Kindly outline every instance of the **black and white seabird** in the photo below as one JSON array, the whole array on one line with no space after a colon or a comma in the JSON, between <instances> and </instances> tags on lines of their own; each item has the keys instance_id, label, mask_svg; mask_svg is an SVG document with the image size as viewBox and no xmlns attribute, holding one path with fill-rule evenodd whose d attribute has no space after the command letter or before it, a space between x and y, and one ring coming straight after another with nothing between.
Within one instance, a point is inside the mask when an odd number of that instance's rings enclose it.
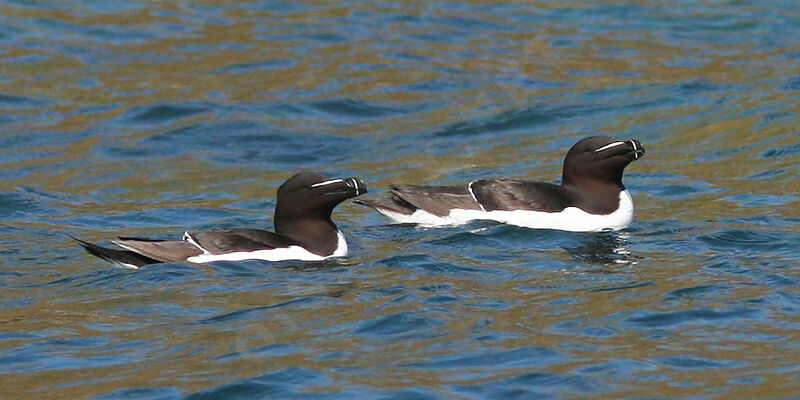
<instances>
[{"instance_id":1,"label":"black and white seabird","mask_svg":"<svg viewBox=\"0 0 800 400\"><path fill-rule=\"evenodd\" d=\"M138 268L149 264L186 261L196 263L249 260L281 261L286 260L317 261L333 257L345 257L349 251L343 234L331 220L332 211L341 202L368 192L365 185L359 178L329 178L321 174L312 172L301 172L291 177L278 188L276 206L273 220L275 232L253 229L190 230L185 232L182 240L157 240L128 237L120 237L113 242L125 250L106 248L75 238L89 253L116 264L132 268Z\"/></svg>"},{"instance_id":2,"label":"black and white seabird","mask_svg":"<svg viewBox=\"0 0 800 400\"><path fill-rule=\"evenodd\" d=\"M638 140L619 140L606 136L595 136L580 140L568 151L563 164L562 181L560 185L536 181L503 178L474 180L459 186L437 186L393 185L391 189L392 198L376 200L356 200L357 203L369 206L399 223L414 223L424 226L435 226L459 224L474 220L489 220L536 229L550 229L585 232L623 229L629 226L633 218L633 203L631 197L622 182L623 171L628 164L644 155L645 149Z\"/></svg>"}]
</instances>

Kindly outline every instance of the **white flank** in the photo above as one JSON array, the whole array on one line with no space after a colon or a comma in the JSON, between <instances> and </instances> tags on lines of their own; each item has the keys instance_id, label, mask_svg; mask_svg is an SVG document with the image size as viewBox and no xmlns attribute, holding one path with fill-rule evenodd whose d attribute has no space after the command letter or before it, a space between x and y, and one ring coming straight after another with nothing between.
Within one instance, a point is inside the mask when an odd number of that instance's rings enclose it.
<instances>
[{"instance_id":1,"label":"white flank","mask_svg":"<svg viewBox=\"0 0 800 400\"><path fill-rule=\"evenodd\" d=\"M197 256L189 257L186 261L197 263L205 263L217 261L235 261L252 260L275 261L291 260L310 261L319 261L326 258L310 252L299 246L290 246L285 248L266 249L262 250L239 252L221 254L217 255L207 254L202 254Z\"/></svg>"},{"instance_id":2,"label":"white flank","mask_svg":"<svg viewBox=\"0 0 800 400\"><path fill-rule=\"evenodd\" d=\"M347 256L349 251L347 243L345 237L341 231L337 229L337 237L338 241L336 250L334 252L330 257L343 257Z\"/></svg>"},{"instance_id":3,"label":"white flank","mask_svg":"<svg viewBox=\"0 0 800 400\"><path fill-rule=\"evenodd\" d=\"M112 262L115 266L123 268L132 269L139 269L139 267L133 264L125 263L117 260L113 260ZM133 248L127 246L121 243L112 240L112 243L114 243L119 246L127 250L131 251L135 253L141 254L139 251Z\"/></svg>"},{"instance_id":4,"label":"white flank","mask_svg":"<svg viewBox=\"0 0 800 400\"><path fill-rule=\"evenodd\" d=\"M335 257L345 257L348 253L348 247L344 236L341 231L337 231L338 244L336 249L332 255L325 257L319 255L311 252L302 247L294 245L288 247L280 248L237 252L213 255L201 248L205 253L197 256L189 257L187 261L195 263L205 263L219 261L237 261L252 260L275 261L297 260L300 261L319 261Z\"/></svg>"},{"instance_id":5,"label":"white flank","mask_svg":"<svg viewBox=\"0 0 800 400\"><path fill-rule=\"evenodd\" d=\"M417 209L413 214L405 214L381 208L377 208L377 211L388 217L397 223L405 223L418 224L424 227L431 227L449 225L456 225L468 222L452 218L449 216L441 217L427 212L421 209ZM484 211L476 211L480 213Z\"/></svg>"},{"instance_id":6,"label":"white flank","mask_svg":"<svg viewBox=\"0 0 800 400\"><path fill-rule=\"evenodd\" d=\"M338 183L340 183L344 181L341 179L332 179L330 180L329 180L317 183L310 186L312 188L316 188L316 187L328 185Z\"/></svg>"},{"instance_id":7,"label":"white flank","mask_svg":"<svg viewBox=\"0 0 800 400\"><path fill-rule=\"evenodd\" d=\"M628 227L633 219L633 203L629 191L620 191L619 208L610 214L590 214L576 207L569 207L559 212L547 212L528 210L500 211L501 210L487 211L456 209L452 209L446 217L440 217L419 209L410 215L398 213L382 209L377 210L399 223L415 223L425 227L430 227L462 224L474 220L488 220L535 229L550 229L580 232L591 232L609 230L619 230Z\"/></svg>"},{"instance_id":8,"label":"white flank","mask_svg":"<svg viewBox=\"0 0 800 400\"><path fill-rule=\"evenodd\" d=\"M116 260L112 260L112 265L113 265L120 268L131 269L139 269L139 267L133 264L125 263Z\"/></svg>"},{"instance_id":9,"label":"white flank","mask_svg":"<svg viewBox=\"0 0 800 400\"><path fill-rule=\"evenodd\" d=\"M599 152L607 149L613 147L624 144L624 142L619 141L617 142L613 142L609 144L595 150L594 152ZM635 144L634 146L634 151L635 149Z\"/></svg>"}]
</instances>

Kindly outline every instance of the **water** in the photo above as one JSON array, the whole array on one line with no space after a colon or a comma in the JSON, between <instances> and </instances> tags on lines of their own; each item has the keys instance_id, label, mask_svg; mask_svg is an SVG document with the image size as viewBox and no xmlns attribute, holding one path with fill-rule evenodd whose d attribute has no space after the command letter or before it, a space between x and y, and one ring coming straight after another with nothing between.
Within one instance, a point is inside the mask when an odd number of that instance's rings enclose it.
<instances>
[{"instance_id":1,"label":"water","mask_svg":"<svg viewBox=\"0 0 800 400\"><path fill-rule=\"evenodd\" d=\"M795 1L698 1L676 5L598 1L518 3L230 2L198 2L0 2L0 287L0 398L311 398L334 399L653 398L790 398L800 396L800 271L800 185L797 178L800 147L800 8ZM364 178L375 195L392 183L452 184L473 178L507 176L556 180L565 151L581 137L598 134L641 139L649 153L629 167L625 178L637 208L635 225L620 234L575 234L483 224L437 230L388 225L384 217L350 202L339 207L334 216L350 239L352 257L322 264L280 263L167 264L135 271L114 268L84 253L66 234L105 243L116 234L177 238L185 228L269 227L276 186L298 169Z\"/></svg>"}]
</instances>

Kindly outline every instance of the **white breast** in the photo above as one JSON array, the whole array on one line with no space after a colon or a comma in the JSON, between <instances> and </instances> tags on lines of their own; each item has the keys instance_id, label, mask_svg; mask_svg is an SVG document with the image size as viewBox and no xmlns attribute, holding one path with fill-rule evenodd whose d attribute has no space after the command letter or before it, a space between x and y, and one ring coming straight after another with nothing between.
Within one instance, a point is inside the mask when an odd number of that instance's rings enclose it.
<instances>
[{"instance_id":1,"label":"white breast","mask_svg":"<svg viewBox=\"0 0 800 400\"><path fill-rule=\"evenodd\" d=\"M337 235L338 241L336 249L330 257L331 258L340 257L344 257L348 255L348 246L345 237L341 231L337 229Z\"/></svg>"},{"instance_id":2,"label":"white breast","mask_svg":"<svg viewBox=\"0 0 800 400\"><path fill-rule=\"evenodd\" d=\"M381 213L400 223L414 223L427 227L461 224L474 220L491 220L503 223L536 229L551 229L581 232L587 232L624 229L629 226L633 219L633 203L629 191L625 190L620 193L618 209L609 214L590 214L576 207L569 207L559 212L547 212L527 210L499 211L501 210L490 211L457 209L452 209L448 216L440 217L419 209L409 215L378 209Z\"/></svg>"}]
</instances>

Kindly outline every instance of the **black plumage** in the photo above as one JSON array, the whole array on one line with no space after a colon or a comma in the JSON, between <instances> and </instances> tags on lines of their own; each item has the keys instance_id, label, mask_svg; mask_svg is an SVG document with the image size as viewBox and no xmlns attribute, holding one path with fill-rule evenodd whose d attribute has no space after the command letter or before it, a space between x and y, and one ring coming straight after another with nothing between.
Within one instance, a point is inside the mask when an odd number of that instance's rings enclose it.
<instances>
[{"instance_id":1,"label":"black plumage","mask_svg":"<svg viewBox=\"0 0 800 400\"><path fill-rule=\"evenodd\" d=\"M343 201L367 192L366 185L358 178L329 178L321 174L312 172L301 172L290 178L278 188L277 202L273 220L275 232L253 229L189 230L184 235L183 240L161 240L130 237L121 237L113 242L126 250L105 248L73 237L88 253L109 261L134 267L163 262L180 262L201 255L218 255L276 249L297 246L321 257L332 256L339 245L338 229L331 219L332 210Z\"/></svg>"},{"instance_id":2,"label":"black plumage","mask_svg":"<svg viewBox=\"0 0 800 400\"><path fill-rule=\"evenodd\" d=\"M448 216L452 210L508 211L523 210L550 212L559 212L568 207L576 207L590 214L601 215L609 214L618 208L620 192L626 189L621 181L624 168L631 162L645 154L644 147L637 139L622 141L606 136L596 136L582 139L569 150L564 160L561 184L509 178L489 179L479 179L457 186L392 185L390 192L392 197L385 199L362 199L355 201L385 212L411 215L421 210L439 217Z\"/></svg>"}]
</instances>

